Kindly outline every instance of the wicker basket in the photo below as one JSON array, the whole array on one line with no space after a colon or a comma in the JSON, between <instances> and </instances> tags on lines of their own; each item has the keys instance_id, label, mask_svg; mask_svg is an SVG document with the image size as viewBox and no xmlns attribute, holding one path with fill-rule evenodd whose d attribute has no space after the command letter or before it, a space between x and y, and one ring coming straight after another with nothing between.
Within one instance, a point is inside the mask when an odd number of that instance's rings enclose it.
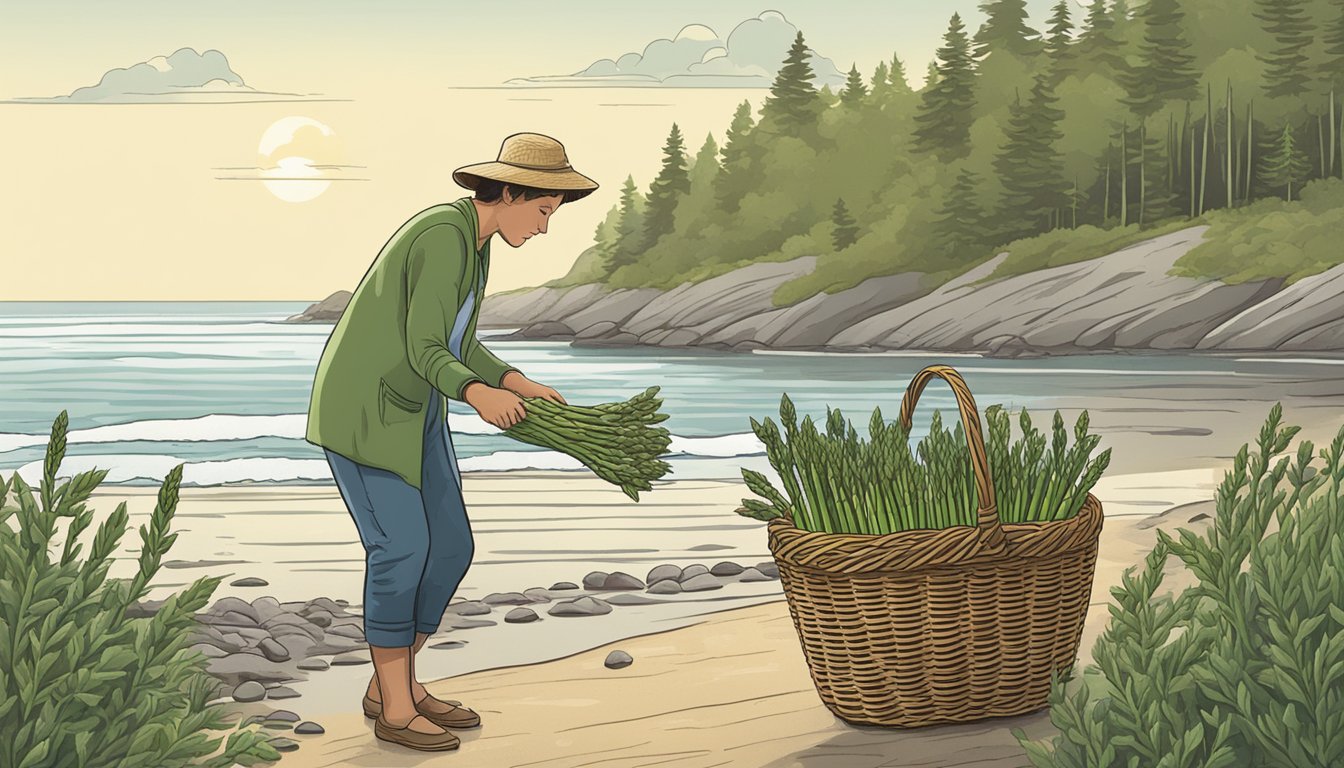
<instances>
[{"instance_id":1,"label":"wicker basket","mask_svg":"<svg viewBox=\"0 0 1344 768\"><path fill-rule=\"evenodd\" d=\"M903 398L900 420L907 430L920 392L933 377L944 378L954 390L970 448L979 496L978 525L874 535L836 534L799 530L784 516L768 523L768 538L803 651L820 698L835 715L850 723L910 727L1022 714L1047 706L1052 673L1066 671L1075 661L1091 591L1102 519L1101 503L1090 493L1079 514L1072 519L1035 524L1000 524L978 410L962 377L949 366L933 365L917 373Z\"/></svg>"}]
</instances>

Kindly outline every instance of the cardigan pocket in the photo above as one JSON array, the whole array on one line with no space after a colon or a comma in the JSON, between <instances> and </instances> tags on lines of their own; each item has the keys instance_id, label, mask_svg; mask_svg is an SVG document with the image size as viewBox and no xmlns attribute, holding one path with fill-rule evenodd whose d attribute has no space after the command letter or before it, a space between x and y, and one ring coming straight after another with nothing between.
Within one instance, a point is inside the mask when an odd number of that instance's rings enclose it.
<instances>
[{"instance_id":1,"label":"cardigan pocket","mask_svg":"<svg viewBox=\"0 0 1344 768\"><path fill-rule=\"evenodd\" d=\"M413 414L420 412L425 403L412 400L396 392L384 379L380 378L379 391L379 409L381 418L385 421L409 418ZM391 411L386 407L390 404L392 407Z\"/></svg>"}]
</instances>

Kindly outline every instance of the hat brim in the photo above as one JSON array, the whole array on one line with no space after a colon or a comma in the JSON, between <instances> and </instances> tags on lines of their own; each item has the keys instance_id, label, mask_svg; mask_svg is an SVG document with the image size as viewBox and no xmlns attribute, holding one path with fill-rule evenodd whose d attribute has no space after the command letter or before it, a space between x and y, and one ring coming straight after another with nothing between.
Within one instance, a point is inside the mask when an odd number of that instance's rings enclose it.
<instances>
[{"instance_id":1,"label":"hat brim","mask_svg":"<svg viewBox=\"0 0 1344 768\"><path fill-rule=\"evenodd\" d=\"M572 169L558 170L540 170L523 168L505 163L493 161L465 166L454 171L452 175L454 182L467 189L474 190L481 179L488 179L541 189L567 192L567 199L578 199L589 194L598 188L598 183Z\"/></svg>"}]
</instances>

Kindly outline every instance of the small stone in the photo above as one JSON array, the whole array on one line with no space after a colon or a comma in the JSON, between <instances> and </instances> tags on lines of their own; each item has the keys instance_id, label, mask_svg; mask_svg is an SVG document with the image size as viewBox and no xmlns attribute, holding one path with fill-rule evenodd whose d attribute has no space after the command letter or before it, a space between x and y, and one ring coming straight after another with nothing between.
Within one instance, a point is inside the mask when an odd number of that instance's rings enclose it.
<instances>
[{"instance_id":1,"label":"small stone","mask_svg":"<svg viewBox=\"0 0 1344 768\"><path fill-rule=\"evenodd\" d=\"M605 661L605 667L613 669L619 669L627 667L633 663L633 659L627 652L616 650L608 654Z\"/></svg>"},{"instance_id":2,"label":"small stone","mask_svg":"<svg viewBox=\"0 0 1344 768\"><path fill-rule=\"evenodd\" d=\"M371 663L369 658L357 652L348 652L333 657L330 663L333 666L355 666Z\"/></svg>"},{"instance_id":3,"label":"small stone","mask_svg":"<svg viewBox=\"0 0 1344 768\"><path fill-rule=\"evenodd\" d=\"M591 590L599 590L603 589L608 573L601 571L594 571L586 575L583 580L583 588Z\"/></svg>"},{"instance_id":4,"label":"small stone","mask_svg":"<svg viewBox=\"0 0 1344 768\"><path fill-rule=\"evenodd\" d=\"M342 607L349 606L349 601L342 599L337 599L333 602Z\"/></svg>"},{"instance_id":5,"label":"small stone","mask_svg":"<svg viewBox=\"0 0 1344 768\"><path fill-rule=\"evenodd\" d=\"M304 721L295 727L294 732L301 735L316 735L325 733L325 729L320 725L311 721Z\"/></svg>"},{"instance_id":6,"label":"small stone","mask_svg":"<svg viewBox=\"0 0 1344 768\"><path fill-rule=\"evenodd\" d=\"M548 613L553 616L588 616L603 615L612 612L610 604L592 597L585 597L559 603L551 607Z\"/></svg>"},{"instance_id":7,"label":"small stone","mask_svg":"<svg viewBox=\"0 0 1344 768\"><path fill-rule=\"evenodd\" d=\"M774 581L754 567L750 567L743 570L740 576L740 581L745 583L769 581Z\"/></svg>"},{"instance_id":8,"label":"small stone","mask_svg":"<svg viewBox=\"0 0 1344 768\"><path fill-rule=\"evenodd\" d=\"M526 596L517 592L509 592L507 593L493 593L486 596L482 601L489 605L523 605L533 602Z\"/></svg>"},{"instance_id":9,"label":"small stone","mask_svg":"<svg viewBox=\"0 0 1344 768\"><path fill-rule=\"evenodd\" d=\"M1200 513L1191 517L1188 522L1194 523L1195 522L1199 522L1210 519L1210 515L1204 513Z\"/></svg>"},{"instance_id":10,"label":"small stone","mask_svg":"<svg viewBox=\"0 0 1344 768\"><path fill-rule=\"evenodd\" d=\"M363 641L365 637L364 631L360 627L349 624L342 624L340 625L333 625L326 630L327 634Z\"/></svg>"},{"instance_id":11,"label":"small stone","mask_svg":"<svg viewBox=\"0 0 1344 768\"><path fill-rule=\"evenodd\" d=\"M534 603L549 603L551 600L548 590L538 587L525 590L523 594Z\"/></svg>"},{"instance_id":12,"label":"small stone","mask_svg":"<svg viewBox=\"0 0 1344 768\"><path fill-rule=\"evenodd\" d=\"M603 589L608 590L626 590L643 589L645 585L641 580L627 573L617 571L611 574L606 577L603 585Z\"/></svg>"},{"instance_id":13,"label":"small stone","mask_svg":"<svg viewBox=\"0 0 1344 768\"><path fill-rule=\"evenodd\" d=\"M258 620L257 614L250 603L239 598L231 596L219 599L207 613L217 616L221 616L231 611L235 611L244 614L250 618L252 624L256 624Z\"/></svg>"},{"instance_id":14,"label":"small stone","mask_svg":"<svg viewBox=\"0 0 1344 768\"><path fill-rule=\"evenodd\" d=\"M669 578L658 582L649 587L648 592L651 594L679 594L683 591L682 584Z\"/></svg>"},{"instance_id":15,"label":"small stone","mask_svg":"<svg viewBox=\"0 0 1344 768\"><path fill-rule=\"evenodd\" d=\"M293 723L299 722L301 718L295 713L290 710L275 710L266 716L266 721L271 721Z\"/></svg>"},{"instance_id":16,"label":"small stone","mask_svg":"<svg viewBox=\"0 0 1344 768\"><path fill-rule=\"evenodd\" d=\"M263 579L256 577L246 577L230 582L230 586L237 587L262 587L269 586L269 582Z\"/></svg>"},{"instance_id":17,"label":"small stone","mask_svg":"<svg viewBox=\"0 0 1344 768\"><path fill-rule=\"evenodd\" d=\"M268 739L268 743L279 752L289 752L296 751L299 747L298 743L291 739L283 737Z\"/></svg>"},{"instance_id":18,"label":"small stone","mask_svg":"<svg viewBox=\"0 0 1344 768\"><path fill-rule=\"evenodd\" d=\"M779 570L777 564L773 561L764 561L755 565L756 569L765 575L773 579L779 578Z\"/></svg>"},{"instance_id":19,"label":"small stone","mask_svg":"<svg viewBox=\"0 0 1344 768\"><path fill-rule=\"evenodd\" d=\"M578 585L567 581L560 581L562 582L557 582L550 587L550 591L558 591L575 590L579 589Z\"/></svg>"},{"instance_id":20,"label":"small stone","mask_svg":"<svg viewBox=\"0 0 1344 768\"><path fill-rule=\"evenodd\" d=\"M682 582L681 585L683 592L707 591L712 590L721 589L723 585L712 575L707 573L703 573L694 576Z\"/></svg>"},{"instance_id":21,"label":"small stone","mask_svg":"<svg viewBox=\"0 0 1344 768\"><path fill-rule=\"evenodd\" d=\"M229 652L208 643L198 643L190 646L190 650L196 651L208 658L220 658L226 656Z\"/></svg>"},{"instance_id":22,"label":"small stone","mask_svg":"<svg viewBox=\"0 0 1344 768\"><path fill-rule=\"evenodd\" d=\"M697 563L686 567L683 571L679 580L683 583L695 576L709 574L709 569L702 564Z\"/></svg>"},{"instance_id":23,"label":"small stone","mask_svg":"<svg viewBox=\"0 0 1344 768\"><path fill-rule=\"evenodd\" d=\"M454 649L463 647L467 641L450 640L429 645L431 649Z\"/></svg>"},{"instance_id":24,"label":"small stone","mask_svg":"<svg viewBox=\"0 0 1344 768\"><path fill-rule=\"evenodd\" d=\"M267 698L276 700L283 699L297 698L301 696L298 692L286 686L279 686L269 690Z\"/></svg>"},{"instance_id":25,"label":"small stone","mask_svg":"<svg viewBox=\"0 0 1344 768\"><path fill-rule=\"evenodd\" d=\"M266 697L266 689L261 683L254 680L249 680L238 685L231 695L236 702L245 703L260 701Z\"/></svg>"},{"instance_id":26,"label":"small stone","mask_svg":"<svg viewBox=\"0 0 1344 768\"><path fill-rule=\"evenodd\" d=\"M682 574L682 568L674 564L662 564L655 567L648 573L646 581L650 586L666 579L672 579L680 581Z\"/></svg>"},{"instance_id":27,"label":"small stone","mask_svg":"<svg viewBox=\"0 0 1344 768\"><path fill-rule=\"evenodd\" d=\"M452 621L450 627L455 630L461 630L491 626L495 626L499 623L491 620L484 620L465 618L459 618Z\"/></svg>"},{"instance_id":28,"label":"small stone","mask_svg":"<svg viewBox=\"0 0 1344 768\"><path fill-rule=\"evenodd\" d=\"M315 659L306 659L297 665L298 670L313 671L326 671L330 665L326 660L314 658Z\"/></svg>"},{"instance_id":29,"label":"small stone","mask_svg":"<svg viewBox=\"0 0 1344 768\"><path fill-rule=\"evenodd\" d=\"M489 605L479 601L467 601L458 603L449 606L447 610L461 616L466 616L485 615L491 613L491 609Z\"/></svg>"},{"instance_id":30,"label":"small stone","mask_svg":"<svg viewBox=\"0 0 1344 768\"><path fill-rule=\"evenodd\" d=\"M286 648L273 638L268 637L261 640L257 647L268 660L275 662L281 662L290 660L290 653Z\"/></svg>"},{"instance_id":31,"label":"small stone","mask_svg":"<svg viewBox=\"0 0 1344 768\"><path fill-rule=\"evenodd\" d=\"M710 573L716 576L732 576L740 574L744 571L744 567L734 562L728 561L723 561L716 564L711 568Z\"/></svg>"},{"instance_id":32,"label":"small stone","mask_svg":"<svg viewBox=\"0 0 1344 768\"><path fill-rule=\"evenodd\" d=\"M313 625L320 628L330 627L333 622L334 616L328 611L321 609L316 609L307 613L306 618Z\"/></svg>"},{"instance_id":33,"label":"small stone","mask_svg":"<svg viewBox=\"0 0 1344 768\"><path fill-rule=\"evenodd\" d=\"M504 619L506 623L526 623L536 621L540 618L537 615L532 609L523 607L517 607L512 610L506 615Z\"/></svg>"}]
</instances>

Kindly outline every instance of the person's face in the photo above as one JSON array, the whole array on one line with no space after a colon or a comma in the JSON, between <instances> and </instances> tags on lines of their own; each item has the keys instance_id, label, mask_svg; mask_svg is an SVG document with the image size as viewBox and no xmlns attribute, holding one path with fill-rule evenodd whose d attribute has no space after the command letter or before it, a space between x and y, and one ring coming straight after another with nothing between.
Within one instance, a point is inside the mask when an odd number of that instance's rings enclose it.
<instances>
[{"instance_id":1,"label":"person's face","mask_svg":"<svg viewBox=\"0 0 1344 768\"><path fill-rule=\"evenodd\" d=\"M500 236L512 247L519 247L529 238L547 232L549 219L563 201L562 195L545 196L527 200L522 197L512 198L506 188L497 216Z\"/></svg>"}]
</instances>

